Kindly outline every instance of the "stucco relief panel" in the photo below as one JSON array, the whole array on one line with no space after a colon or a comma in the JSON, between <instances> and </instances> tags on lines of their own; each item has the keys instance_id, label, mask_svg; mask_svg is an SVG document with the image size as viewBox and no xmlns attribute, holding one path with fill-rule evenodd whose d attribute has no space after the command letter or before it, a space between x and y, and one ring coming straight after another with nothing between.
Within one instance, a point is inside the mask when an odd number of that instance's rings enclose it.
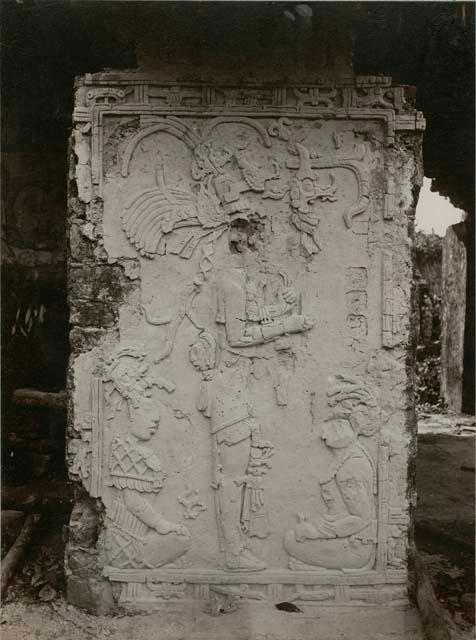
<instances>
[{"instance_id":1,"label":"stucco relief panel","mask_svg":"<svg viewBox=\"0 0 476 640\"><path fill-rule=\"evenodd\" d=\"M114 580L131 584L122 595L131 599L132 582L162 568L188 580L199 574L203 583L219 583L223 576L243 575L243 584L261 574L264 597L290 583L298 599L299 574L315 576L314 584L325 584L326 576L362 575L362 584L371 584L373 574L385 583L385 572L404 568L398 563L388 564L388 539L395 548L405 528L402 517L391 524L389 498L389 449L380 432L394 410L386 400L386 381L372 367L377 351L393 347L391 268L382 244L386 185L374 189L387 162L377 140L386 136L385 123L328 117L223 115L203 117L139 111L104 113L95 179L104 201L103 245L110 263L136 260L141 287L119 310L118 336L84 357L84 371L77 369L78 387L90 386L90 421L82 431L81 456L73 450L73 471L94 495L101 496L107 510L103 540L107 562L106 573ZM294 93L302 107L314 99L317 107L328 107L336 97L332 90L312 94L300 89ZM394 94L364 89L358 100L387 109ZM179 105L170 92L156 87L148 93L153 101ZM253 106L262 96L235 93L232 106ZM99 98L115 103L129 93L103 92ZM342 597L330 589L329 594L303 595L310 600ZM198 91L187 98L193 106L202 94Z\"/></svg>"}]
</instances>

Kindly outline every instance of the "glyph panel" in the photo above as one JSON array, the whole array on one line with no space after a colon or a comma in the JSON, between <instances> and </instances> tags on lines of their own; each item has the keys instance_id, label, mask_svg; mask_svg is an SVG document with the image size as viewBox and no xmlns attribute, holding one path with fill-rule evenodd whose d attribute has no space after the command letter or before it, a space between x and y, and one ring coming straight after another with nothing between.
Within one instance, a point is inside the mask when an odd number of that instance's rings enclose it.
<instances>
[{"instance_id":1,"label":"glyph panel","mask_svg":"<svg viewBox=\"0 0 476 640\"><path fill-rule=\"evenodd\" d=\"M335 604L403 602L406 595L409 512L407 478L411 401L406 361L409 345L411 262L408 232L412 203L412 180L419 167L418 142L424 120L405 100L404 91L385 78L363 78L330 87L258 87L165 86L134 74L87 75L76 91L73 174L77 190L70 226L86 245L71 247L70 276L75 341L70 372L72 399L69 451L71 477L81 482L104 514L96 548L100 574L113 584L116 599L124 606L182 606L191 598L205 599L212 613L245 599Z\"/></svg>"}]
</instances>

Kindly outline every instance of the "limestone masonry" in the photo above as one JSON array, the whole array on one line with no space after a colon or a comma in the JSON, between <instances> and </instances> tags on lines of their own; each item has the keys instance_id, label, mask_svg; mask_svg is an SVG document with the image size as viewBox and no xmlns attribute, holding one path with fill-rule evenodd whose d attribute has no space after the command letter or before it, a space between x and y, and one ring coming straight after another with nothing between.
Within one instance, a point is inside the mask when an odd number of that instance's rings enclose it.
<instances>
[{"instance_id":1,"label":"limestone masonry","mask_svg":"<svg viewBox=\"0 0 476 640\"><path fill-rule=\"evenodd\" d=\"M70 475L81 487L72 517L67 552L69 600L102 611L121 606L144 609L185 607L190 600L203 600L210 613L233 608L239 599L314 605L405 604L407 597L407 561L412 491L408 470L413 444L411 300L413 211L421 174L421 138L424 120L400 88L383 76L348 78L334 84L304 86L163 84L137 72L88 75L78 82L72 139L69 278L71 314L70 411L68 454Z\"/></svg>"}]
</instances>

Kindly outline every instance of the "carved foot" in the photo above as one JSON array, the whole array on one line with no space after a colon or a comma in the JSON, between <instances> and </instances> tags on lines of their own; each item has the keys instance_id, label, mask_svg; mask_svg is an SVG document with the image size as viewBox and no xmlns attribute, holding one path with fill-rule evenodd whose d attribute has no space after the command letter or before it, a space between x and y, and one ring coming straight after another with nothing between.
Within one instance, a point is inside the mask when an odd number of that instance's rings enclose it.
<instances>
[{"instance_id":1,"label":"carved foot","mask_svg":"<svg viewBox=\"0 0 476 640\"><path fill-rule=\"evenodd\" d=\"M375 562L376 556L375 547L367 563L363 566L359 568L342 568L342 572L346 574L358 574L365 573L373 569Z\"/></svg>"},{"instance_id":2,"label":"carved foot","mask_svg":"<svg viewBox=\"0 0 476 640\"><path fill-rule=\"evenodd\" d=\"M230 571L242 572L251 571L260 571L266 569L266 564L254 556L247 550L245 549L236 555L229 553L226 554L225 563L226 563L225 570Z\"/></svg>"},{"instance_id":3,"label":"carved foot","mask_svg":"<svg viewBox=\"0 0 476 640\"><path fill-rule=\"evenodd\" d=\"M315 567L314 567L303 562L295 558L291 557L289 559L288 566L290 570L301 571L306 571L315 570Z\"/></svg>"},{"instance_id":4,"label":"carved foot","mask_svg":"<svg viewBox=\"0 0 476 640\"><path fill-rule=\"evenodd\" d=\"M317 571L323 574L334 574L340 571L339 569L335 569L331 570L326 568L320 567L313 565L307 564L295 558L290 557L288 564L289 569L296 571Z\"/></svg>"}]
</instances>

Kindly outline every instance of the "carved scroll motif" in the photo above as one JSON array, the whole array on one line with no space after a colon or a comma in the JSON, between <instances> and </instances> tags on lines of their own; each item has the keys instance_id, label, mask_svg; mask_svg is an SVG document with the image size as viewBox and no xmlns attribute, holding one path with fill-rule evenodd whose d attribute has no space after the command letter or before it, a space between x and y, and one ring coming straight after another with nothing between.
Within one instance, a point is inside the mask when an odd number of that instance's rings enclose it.
<instances>
[{"instance_id":1,"label":"carved scroll motif","mask_svg":"<svg viewBox=\"0 0 476 640\"><path fill-rule=\"evenodd\" d=\"M337 155L323 157L315 150L310 150L296 139L296 134L293 130L291 119L281 118L267 127L270 135L286 142L290 154L286 163L288 168L296 171L290 183L290 204L293 211L291 221L302 233L302 240L305 254L312 255L321 249L317 231L319 223L319 218L314 211L314 202L336 201L340 198L335 185L335 176L333 170L344 169L352 173L357 185L357 196L352 204L343 211L343 217L346 227L357 233L362 232L352 225L354 217L366 212L369 201L369 181L365 172L355 160L362 160L366 148L362 144L354 145L354 150L350 153L345 149L341 149L342 137L336 134L334 138ZM321 178L323 170L327 170L327 184L321 184Z\"/></svg>"},{"instance_id":2,"label":"carved scroll motif","mask_svg":"<svg viewBox=\"0 0 476 640\"><path fill-rule=\"evenodd\" d=\"M207 508L199 498L199 494L197 490L193 488L186 484L186 488L183 496L178 496L177 500L184 508L184 519L196 519L203 510L204 512Z\"/></svg>"},{"instance_id":3,"label":"carved scroll motif","mask_svg":"<svg viewBox=\"0 0 476 640\"><path fill-rule=\"evenodd\" d=\"M123 102L126 96L126 90L112 87L103 87L99 88L91 89L86 93L86 104L90 106L101 104L108 106L119 102ZM129 94L133 89L128 89Z\"/></svg>"}]
</instances>

